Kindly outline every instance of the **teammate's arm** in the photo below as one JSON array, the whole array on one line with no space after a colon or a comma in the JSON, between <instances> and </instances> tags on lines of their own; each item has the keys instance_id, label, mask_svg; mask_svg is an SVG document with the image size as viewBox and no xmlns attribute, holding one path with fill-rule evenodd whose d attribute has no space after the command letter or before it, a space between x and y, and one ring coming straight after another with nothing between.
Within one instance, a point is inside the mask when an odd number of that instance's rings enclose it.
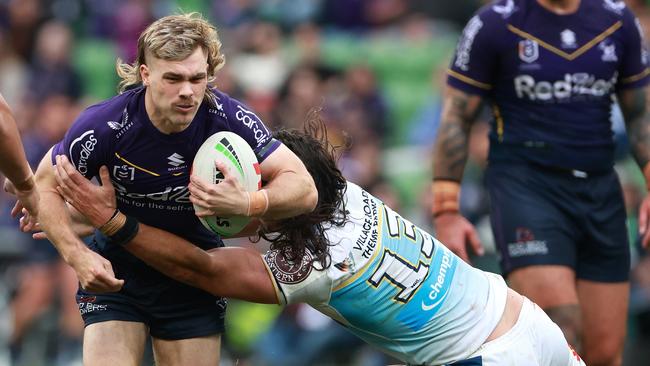
<instances>
[{"instance_id":1,"label":"teammate's arm","mask_svg":"<svg viewBox=\"0 0 650 366\"><path fill-rule=\"evenodd\" d=\"M21 205L25 207L32 215L38 215L38 202L39 198L32 171L28 164L18 130L11 110L8 104L0 93L0 157L0 170L8 179L5 183L5 190L16 195ZM21 207L17 204L12 211L12 215L16 215Z\"/></svg>"},{"instance_id":2,"label":"teammate's arm","mask_svg":"<svg viewBox=\"0 0 650 366\"><path fill-rule=\"evenodd\" d=\"M460 183L468 154L468 144L470 129L481 110L482 104L482 97L464 92L448 85L443 96L443 105L441 121L435 144L433 160L433 209L434 225L437 238L463 259L468 262L466 243L469 243L477 254L482 254L483 250L474 227L459 213Z\"/></svg>"},{"instance_id":3,"label":"teammate's arm","mask_svg":"<svg viewBox=\"0 0 650 366\"><path fill-rule=\"evenodd\" d=\"M646 180L646 184L650 191L650 111L648 98L650 98L648 87L640 88L625 89L617 93L619 104L626 122L627 131L630 142L632 152L636 160L643 172ZM650 196L646 195L639 209L639 232L642 237L642 244L644 248L648 248L650 241Z\"/></svg>"},{"instance_id":4,"label":"teammate's arm","mask_svg":"<svg viewBox=\"0 0 650 366\"><path fill-rule=\"evenodd\" d=\"M89 249L78 237L72 228L71 222L63 199L57 190L55 171L50 158L51 149L40 163L36 173L36 181L41 197L38 217L41 228L66 262L73 267L83 288L93 292L107 292L118 291L122 286L124 281L116 279L109 261Z\"/></svg>"}]
</instances>

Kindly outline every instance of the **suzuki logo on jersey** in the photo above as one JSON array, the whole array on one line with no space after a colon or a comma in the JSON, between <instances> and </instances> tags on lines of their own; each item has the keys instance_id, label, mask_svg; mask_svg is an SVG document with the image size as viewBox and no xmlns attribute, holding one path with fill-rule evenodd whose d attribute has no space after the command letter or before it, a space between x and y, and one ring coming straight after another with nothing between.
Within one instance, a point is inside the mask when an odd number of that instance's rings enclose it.
<instances>
[{"instance_id":1,"label":"suzuki logo on jersey","mask_svg":"<svg viewBox=\"0 0 650 366\"><path fill-rule=\"evenodd\" d=\"M537 60L539 55L538 44L536 41L527 39L519 42L518 49L519 47L519 58L523 61L527 63L531 63Z\"/></svg>"},{"instance_id":2,"label":"suzuki logo on jersey","mask_svg":"<svg viewBox=\"0 0 650 366\"><path fill-rule=\"evenodd\" d=\"M609 40L610 39L604 39L598 46L598 47L603 53L601 57L601 60L605 62L617 62L618 58L616 52L616 45Z\"/></svg>"},{"instance_id":3,"label":"suzuki logo on jersey","mask_svg":"<svg viewBox=\"0 0 650 366\"><path fill-rule=\"evenodd\" d=\"M135 168L127 165L123 165L119 166L114 166L113 169L113 176L118 180L128 180L132 181L134 180Z\"/></svg>"},{"instance_id":4,"label":"suzuki logo on jersey","mask_svg":"<svg viewBox=\"0 0 650 366\"><path fill-rule=\"evenodd\" d=\"M576 40L576 36L574 32L568 29L566 29L560 33L561 39L561 46L564 48L575 48L577 47Z\"/></svg>"},{"instance_id":5,"label":"suzuki logo on jersey","mask_svg":"<svg viewBox=\"0 0 650 366\"><path fill-rule=\"evenodd\" d=\"M567 101L571 98L577 96L582 96L599 97L607 95L611 92L616 82L617 74L615 73L611 80L596 79L594 75L583 73L576 73L574 74L565 74L564 79L555 81L536 81L531 75L519 75L514 80L514 86L516 93L519 98L526 98L532 101Z\"/></svg>"},{"instance_id":6,"label":"suzuki logo on jersey","mask_svg":"<svg viewBox=\"0 0 650 366\"><path fill-rule=\"evenodd\" d=\"M184 159L184 157L177 153L175 153L166 158L169 160L168 163L170 165L177 167L180 165L185 163L183 159Z\"/></svg>"},{"instance_id":7,"label":"suzuki logo on jersey","mask_svg":"<svg viewBox=\"0 0 650 366\"><path fill-rule=\"evenodd\" d=\"M94 150L97 143L97 139L94 135L94 130L90 130L85 132L80 136L72 141L69 148L69 155L70 159L73 163L78 171L85 176L88 172L88 161Z\"/></svg>"}]
</instances>

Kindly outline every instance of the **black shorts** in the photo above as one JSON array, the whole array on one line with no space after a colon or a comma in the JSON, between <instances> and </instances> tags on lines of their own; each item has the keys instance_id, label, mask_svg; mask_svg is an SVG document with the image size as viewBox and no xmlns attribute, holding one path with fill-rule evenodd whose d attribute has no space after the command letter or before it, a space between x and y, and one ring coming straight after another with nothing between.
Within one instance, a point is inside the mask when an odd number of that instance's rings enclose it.
<instances>
[{"instance_id":1,"label":"black shorts","mask_svg":"<svg viewBox=\"0 0 650 366\"><path fill-rule=\"evenodd\" d=\"M95 323L114 320L140 322L148 325L151 337L169 340L187 339L223 333L226 308L226 300L198 289L173 280L150 267L121 248L100 249L96 240L88 246L110 260L117 278L125 280L123 288L118 293L101 294L91 293L79 288L76 298L85 326Z\"/></svg>"},{"instance_id":2,"label":"black shorts","mask_svg":"<svg viewBox=\"0 0 650 366\"><path fill-rule=\"evenodd\" d=\"M533 265L563 265L573 268L578 278L600 282L623 282L629 279L630 255L626 224L626 213L620 184L614 170L595 174L567 170L553 169L527 164L501 164L490 165L487 170L487 183L490 197L491 221L496 244L501 254L500 262L504 276L518 268Z\"/></svg>"}]
</instances>

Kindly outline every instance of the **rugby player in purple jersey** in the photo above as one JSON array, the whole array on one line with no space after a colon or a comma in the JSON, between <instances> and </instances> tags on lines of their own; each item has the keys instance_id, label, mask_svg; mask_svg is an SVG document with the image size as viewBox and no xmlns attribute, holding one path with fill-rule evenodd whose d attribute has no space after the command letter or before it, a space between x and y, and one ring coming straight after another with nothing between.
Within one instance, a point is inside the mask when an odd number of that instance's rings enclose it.
<instances>
[{"instance_id":1,"label":"rugby player in purple jersey","mask_svg":"<svg viewBox=\"0 0 650 366\"><path fill-rule=\"evenodd\" d=\"M460 183L467 155L468 131L484 103L489 104L493 112L490 135L489 163L486 174L491 206L490 217L495 240L500 253L502 271L513 288L539 304L563 330L569 342L579 347L588 365L621 365L626 329L630 260L624 203L618 178L614 170L614 143L610 117L615 97L624 115L634 157L650 182L650 121L646 99L648 76L648 55L643 46L643 34L638 21L622 0L499 0L481 8L466 25L449 69L441 125L434 152L433 213L437 237L466 260L468 243L479 253L483 251L473 227L459 212ZM647 247L650 236L647 226L650 212L650 198L646 197L641 205L639 223L643 245Z\"/></svg>"},{"instance_id":2,"label":"rugby player in purple jersey","mask_svg":"<svg viewBox=\"0 0 650 366\"><path fill-rule=\"evenodd\" d=\"M213 198L220 202L212 212L219 215L244 215L276 219L311 211L316 206L317 194L313 180L300 160L280 142L274 139L261 120L247 106L208 85L225 61L216 29L196 14L166 16L153 23L139 37L137 58L133 64L118 63L118 74L122 78L121 93L117 96L88 108L79 116L62 141L55 145L42 161L35 175L41 198L39 223L66 262L74 268L80 281L77 300L85 325L83 359L84 365L139 365L147 336L151 336L157 365L216 365L219 360L220 335L223 331L226 300L170 279L128 253L111 249L109 236L114 228L109 221L102 232L97 232L91 245L87 246L74 234L64 201L57 191L53 167L56 155L65 155L85 178L99 176L100 166L106 166L117 195L117 208L154 227L162 228L193 242L205 249L223 246L221 238L204 228L195 215L189 190L191 164L198 149L209 136L220 131L232 131L248 142L259 160L264 188L250 195L238 186L225 181L215 188Z\"/></svg>"}]
</instances>

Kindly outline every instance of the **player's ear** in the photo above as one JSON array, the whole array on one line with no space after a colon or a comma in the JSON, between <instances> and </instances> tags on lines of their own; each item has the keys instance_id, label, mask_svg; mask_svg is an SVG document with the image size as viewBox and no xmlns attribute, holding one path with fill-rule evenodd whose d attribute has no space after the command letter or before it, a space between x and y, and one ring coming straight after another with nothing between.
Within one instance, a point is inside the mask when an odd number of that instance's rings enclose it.
<instances>
[{"instance_id":1,"label":"player's ear","mask_svg":"<svg viewBox=\"0 0 650 366\"><path fill-rule=\"evenodd\" d=\"M145 86L149 86L150 71L148 66L145 64L141 64L139 70L143 85Z\"/></svg>"}]
</instances>

